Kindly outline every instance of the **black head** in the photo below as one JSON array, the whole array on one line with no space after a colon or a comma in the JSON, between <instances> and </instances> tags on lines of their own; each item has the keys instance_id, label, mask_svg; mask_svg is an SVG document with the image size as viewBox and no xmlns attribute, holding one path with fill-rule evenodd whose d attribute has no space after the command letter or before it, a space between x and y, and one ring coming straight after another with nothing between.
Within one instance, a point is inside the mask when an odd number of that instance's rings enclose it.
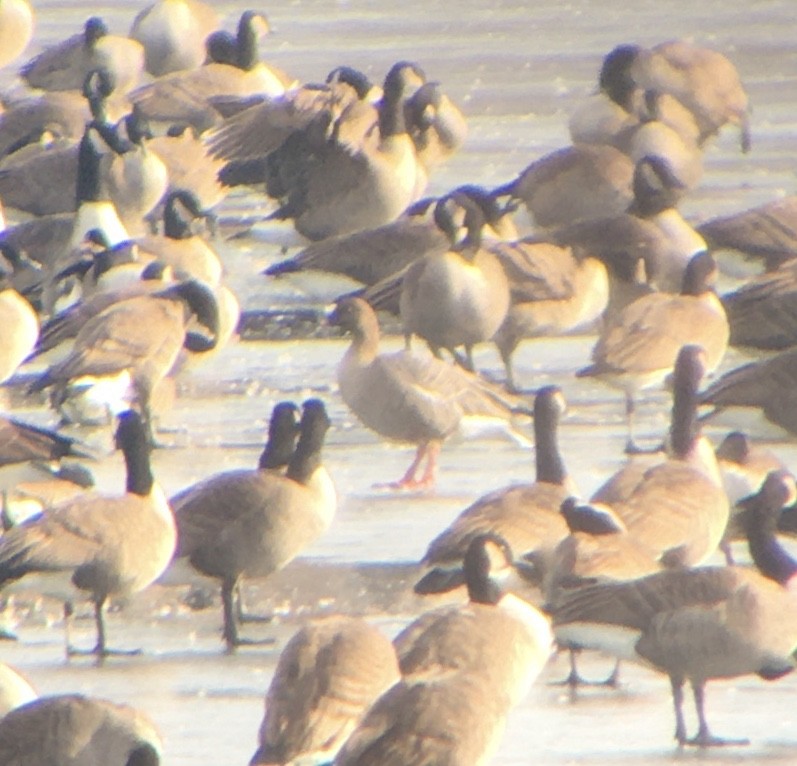
<instances>
[{"instance_id":1,"label":"black head","mask_svg":"<svg viewBox=\"0 0 797 766\"><path fill-rule=\"evenodd\" d=\"M594 536L620 533L625 531L625 527L615 515L606 508L599 505L583 504L575 497L569 497L562 503L560 510L571 532L582 532Z\"/></svg>"},{"instance_id":2,"label":"black head","mask_svg":"<svg viewBox=\"0 0 797 766\"><path fill-rule=\"evenodd\" d=\"M112 94L115 87L115 81L113 75L106 69L101 67L92 70L87 74L83 82L82 93L85 98L91 103L98 101L104 101Z\"/></svg>"},{"instance_id":3,"label":"black head","mask_svg":"<svg viewBox=\"0 0 797 766\"><path fill-rule=\"evenodd\" d=\"M235 67L237 55L237 41L234 35L222 30L217 30L209 35L206 39L205 44L208 61L214 63L224 64Z\"/></svg>"},{"instance_id":4,"label":"black head","mask_svg":"<svg viewBox=\"0 0 797 766\"><path fill-rule=\"evenodd\" d=\"M338 83L345 83L354 89L359 99L363 99L370 93L373 88L373 84L367 76L361 71L349 66L339 66L332 70L328 75L325 82L329 84Z\"/></svg>"},{"instance_id":5,"label":"black head","mask_svg":"<svg viewBox=\"0 0 797 766\"><path fill-rule=\"evenodd\" d=\"M427 130L433 125L437 111L440 107L443 95L439 82L427 82L417 89L407 102L407 110L408 122L411 128L416 128L422 131Z\"/></svg>"},{"instance_id":6,"label":"black head","mask_svg":"<svg viewBox=\"0 0 797 766\"><path fill-rule=\"evenodd\" d=\"M634 170L633 181L633 188L634 200L629 210L633 214L644 217L655 215L665 210L675 207L686 190L685 186L675 173L668 161L663 157L656 155L646 155L637 162Z\"/></svg>"},{"instance_id":7,"label":"black head","mask_svg":"<svg viewBox=\"0 0 797 766\"><path fill-rule=\"evenodd\" d=\"M267 445L261 457L259 467L263 469L272 469L286 466L294 452L299 432L299 409L294 403L286 401L276 404L272 412L269 424Z\"/></svg>"},{"instance_id":8,"label":"black head","mask_svg":"<svg viewBox=\"0 0 797 766\"><path fill-rule=\"evenodd\" d=\"M219 323L218 303L212 290L205 284L197 280L188 280L155 294L155 296L174 300L182 300L189 311L208 332L208 335L190 331L186 333L184 347L193 352L205 352L214 349L218 341Z\"/></svg>"},{"instance_id":9,"label":"black head","mask_svg":"<svg viewBox=\"0 0 797 766\"><path fill-rule=\"evenodd\" d=\"M735 431L728 434L716 450L716 457L741 465L744 465L750 457L750 441L747 435L742 432Z\"/></svg>"},{"instance_id":10,"label":"black head","mask_svg":"<svg viewBox=\"0 0 797 766\"><path fill-rule=\"evenodd\" d=\"M624 108L628 108L630 97L637 87L632 74L631 69L642 49L635 45L619 45L604 57L599 76L599 86L611 99Z\"/></svg>"},{"instance_id":11,"label":"black head","mask_svg":"<svg viewBox=\"0 0 797 766\"><path fill-rule=\"evenodd\" d=\"M714 289L718 275L718 266L712 254L708 251L701 251L692 257L688 263L683 275L681 293L683 295L699 296Z\"/></svg>"},{"instance_id":12,"label":"black head","mask_svg":"<svg viewBox=\"0 0 797 766\"><path fill-rule=\"evenodd\" d=\"M90 18L85 22L84 29L84 45L88 48L92 48L97 41L103 37L109 34L109 30L103 19L95 16Z\"/></svg>"},{"instance_id":13,"label":"black head","mask_svg":"<svg viewBox=\"0 0 797 766\"><path fill-rule=\"evenodd\" d=\"M386 100L394 100L400 98L409 90L415 90L426 82L426 76L424 72L417 64L407 61L400 61L393 65L386 76L384 81L383 88Z\"/></svg>"},{"instance_id":14,"label":"black head","mask_svg":"<svg viewBox=\"0 0 797 766\"><path fill-rule=\"evenodd\" d=\"M486 533L475 536L470 542L463 560L463 566L470 600L479 603L496 604L502 596L502 590L496 579L513 566L513 556L510 546L504 538L494 533Z\"/></svg>"}]
</instances>

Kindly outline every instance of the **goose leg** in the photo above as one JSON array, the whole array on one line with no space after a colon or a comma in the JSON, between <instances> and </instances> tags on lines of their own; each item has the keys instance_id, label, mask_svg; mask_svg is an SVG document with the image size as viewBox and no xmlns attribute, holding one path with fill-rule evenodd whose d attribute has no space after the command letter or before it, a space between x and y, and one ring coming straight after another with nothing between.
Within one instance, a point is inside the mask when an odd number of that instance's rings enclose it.
<instances>
[{"instance_id":1,"label":"goose leg","mask_svg":"<svg viewBox=\"0 0 797 766\"><path fill-rule=\"evenodd\" d=\"M699 725L697 735L692 739L685 743L703 748L717 746L741 746L750 744L748 739L727 739L717 737L711 734L705 716L705 681L692 681L693 694Z\"/></svg>"},{"instance_id":2,"label":"goose leg","mask_svg":"<svg viewBox=\"0 0 797 766\"><path fill-rule=\"evenodd\" d=\"M66 647L67 657L95 655L99 664L108 656L135 656L141 654L141 649L126 650L112 649L107 646L104 611L106 596L94 598L94 615L97 639L94 648L87 650L78 649L72 646L69 637L71 620L74 610L71 602L67 602L64 607L65 629L67 645Z\"/></svg>"},{"instance_id":3,"label":"goose leg","mask_svg":"<svg viewBox=\"0 0 797 766\"><path fill-rule=\"evenodd\" d=\"M640 450L637 446L634 439L634 428L635 402L632 393L626 392L625 403L625 410L627 425L627 441L625 451L628 454L638 454Z\"/></svg>"},{"instance_id":4,"label":"goose leg","mask_svg":"<svg viewBox=\"0 0 797 766\"><path fill-rule=\"evenodd\" d=\"M567 677L561 681L552 682L552 686L569 686L573 694L579 686L604 686L616 689L619 687L619 676L620 660L616 661L613 671L605 680L596 682L584 679L580 674L577 668L577 655L580 650L576 649L569 649L570 671Z\"/></svg>"},{"instance_id":5,"label":"goose leg","mask_svg":"<svg viewBox=\"0 0 797 766\"><path fill-rule=\"evenodd\" d=\"M259 623L267 623L273 620L272 615L263 615L247 612L244 602L243 581L243 576L238 581L235 591L236 617L239 624L243 624L248 622Z\"/></svg>"},{"instance_id":6,"label":"goose leg","mask_svg":"<svg viewBox=\"0 0 797 766\"><path fill-rule=\"evenodd\" d=\"M675 738L680 747L687 744L686 729L683 713L683 689L684 679L679 677L670 676L670 680L672 692L673 703L676 723Z\"/></svg>"},{"instance_id":7,"label":"goose leg","mask_svg":"<svg viewBox=\"0 0 797 766\"><path fill-rule=\"evenodd\" d=\"M494 340L505 368L506 381L505 382L505 387L509 393L516 394L521 393L515 381L514 371L512 358L515 350L518 344L513 338L502 338L499 340Z\"/></svg>"},{"instance_id":8,"label":"goose leg","mask_svg":"<svg viewBox=\"0 0 797 766\"><path fill-rule=\"evenodd\" d=\"M415 476L427 452L429 445L425 443L417 447L415 456L412 462L401 479L396 482L378 483L374 485L376 488L403 489L411 489L417 487L417 481Z\"/></svg>"},{"instance_id":9,"label":"goose leg","mask_svg":"<svg viewBox=\"0 0 797 766\"><path fill-rule=\"evenodd\" d=\"M244 639L239 636L234 601L234 597L240 577L234 576L224 578L221 589L224 621L223 636L228 653L233 653L238 646L251 645L267 645L275 643L273 638L259 640L251 639Z\"/></svg>"}]
</instances>

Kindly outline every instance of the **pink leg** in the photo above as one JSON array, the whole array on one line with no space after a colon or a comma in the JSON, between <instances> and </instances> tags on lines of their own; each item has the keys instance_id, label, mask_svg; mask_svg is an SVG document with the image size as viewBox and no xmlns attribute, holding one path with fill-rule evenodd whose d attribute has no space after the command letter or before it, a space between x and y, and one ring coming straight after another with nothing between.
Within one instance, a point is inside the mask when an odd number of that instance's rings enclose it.
<instances>
[{"instance_id":1,"label":"pink leg","mask_svg":"<svg viewBox=\"0 0 797 766\"><path fill-rule=\"evenodd\" d=\"M422 444L417 447L415 456L412 462L402 478L396 482L378 483L374 486L378 488L403 489L408 489L415 488L417 484L415 476L421 463L426 455L429 445L427 444Z\"/></svg>"}]
</instances>

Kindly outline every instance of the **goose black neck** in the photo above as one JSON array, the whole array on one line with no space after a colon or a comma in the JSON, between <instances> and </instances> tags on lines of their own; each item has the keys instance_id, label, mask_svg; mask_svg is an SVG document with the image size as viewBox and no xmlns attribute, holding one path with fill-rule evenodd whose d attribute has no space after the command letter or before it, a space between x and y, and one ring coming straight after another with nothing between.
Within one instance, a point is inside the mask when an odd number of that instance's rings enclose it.
<instances>
[{"instance_id":1,"label":"goose black neck","mask_svg":"<svg viewBox=\"0 0 797 766\"><path fill-rule=\"evenodd\" d=\"M777 522L777 515L773 514L765 516L756 510L747 508L741 515L748 543L750 554L756 566L763 575L781 584L786 584L797 572L797 562L782 545L776 536Z\"/></svg>"},{"instance_id":2,"label":"goose black neck","mask_svg":"<svg viewBox=\"0 0 797 766\"><path fill-rule=\"evenodd\" d=\"M167 203L164 209L164 235L168 238L178 240L190 239L193 235L190 224L181 214L177 206L177 200L172 197Z\"/></svg>"},{"instance_id":3,"label":"goose black neck","mask_svg":"<svg viewBox=\"0 0 797 766\"><path fill-rule=\"evenodd\" d=\"M253 24L254 13L247 12L242 15L240 20L237 32L236 45L236 63L239 68L245 71L249 71L254 68L258 61L258 36Z\"/></svg>"},{"instance_id":4,"label":"goose black neck","mask_svg":"<svg viewBox=\"0 0 797 766\"><path fill-rule=\"evenodd\" d=\"M680 351L677 359L673 376L673 386L674 392L670 432L670 445L672 454L677 458L685 458L691 451L700 434L700 425L697 417L698 399L697 394L704 371L702 348L695 346L685 346Z\"/></svg>"},{"instance_id":5,"label":"goose black neck","mask_svg":"<svg viewBox=\"0 0 797 766\"><path fill-rule=\"evenodd\" d=\"M497 604L503 596L503 591L501 587L489 578L476 578L467 580L467 588L470 601L474 603L493 605Z\"/></svg>"},{"instance_id":6,"label":"goose black neck","mask_svg":"<svg viewBox=\"0 0 797 766\"><path fill-rule=\"evenodd\" d=\"M542 407L535 407L534 420L534 426L536 450L536 481L562 485L568 476L563 459L559 450L558 439L558 426L559 414L550 408Z\"/></svg>"},{"instance_id":7,"label":"goose black neck","mask_svg":"<svg viewBox=\"0 0 797 766\"><path fill-rule=\"evenodd\" d=\"M285 476L305 485L313 474L322 464L322 449L324 441L330 422L322 404L316 409L307 410L309 405L305 404L305 409L302 419L300 436L294 453L289 462Z\"/></svg>"},{"instance_id":8,"label":"goose black neck","mask_svg":"<svg viewBox=\"0 0 797 766\"><path fill-rule=\"evenodd\" d=\"M150 461L150 448L145 431L141 428L140 432L128 435L122 445L126 466L127 477L126 482L126 492L142 496L146 496L151 492L154 482Z\"/></svg>"},{"instance_id":9,"label":"goose black neck","mask_svg":"<svg viewBox=\"0 0 797 766\"><path fill-rule=\"evenodd\" d=\"M399 85L393 85L390 91L385 93L379 111L379 128L381 139L401 135L407 132L404 108L403 86Z\"/></svg>"},{"instance_id":10,"label":"goose black neck","mask_svg":"<svg viewBox=\"0 0 797 766\"><path fill-rule=\"evenodd\" d=\"M262 470L272 470L284 468L288 465L296 447L296 440L299 433L295 406L289 402L280 402L274 409L269 426L269 433L267 442L259 460L258 467Z\"/></svg>"},{"instance_id":11,"label":"goose black neck","mask_svg":"<svg viewBox=\"0 0 797 766\"><path fill-rule=\"evenodd\" d=\"M101 187L100 162L102 156L95 145L91 130L86 132L80 142L78 153L78 169L76 189L76 201L78 209L83 202L96 202L102 200Z\"/></svg>"}]
</instances>

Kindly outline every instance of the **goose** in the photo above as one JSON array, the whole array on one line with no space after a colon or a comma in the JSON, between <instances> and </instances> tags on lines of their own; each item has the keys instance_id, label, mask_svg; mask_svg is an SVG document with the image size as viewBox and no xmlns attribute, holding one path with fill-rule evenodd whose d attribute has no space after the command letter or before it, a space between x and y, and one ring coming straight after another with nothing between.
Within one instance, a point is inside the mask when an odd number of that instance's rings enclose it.
<instances>
[{"instance_id":1,"label":"goose","mask_svg":"<svg viewBox=\"0 0 797 766\"><path fill-rule=\"evenodd\" d=\"M105 136L113 152L106 155L102 169L103 181L110 199L113 203L126 230L134 235L142 234L146 228L144 220L165 195L169 182L168 170L159 156L148 149L147 140L153 136L149 123L140 110L134 106L131 112L117 127L112 140Z\"/></svg>"},{"instance_id":2,"label":"goose","mask_svg":"<svg viewBox=\"0 0 797 766\"><path fill-rule=\"evenodd\" d=\"M144 47L146 70L156 78L177 71L197 68L204 63L206 56L205 39L219 28L220 18L212 6L199 0L158 0L140 11L133 20L129 34L130 38L139 42Z\"/></svg>"},{"instance_id":3,"label":"goose","mask_svg":"<svg viewBox=\"0 0 797 766\"><path fill-rule=\"evenodd\" d=\"M713 406L712 412L702 416L707 419L730 407L759 407L768 420L792 433L797 433L797 349L789 349L769 358L748 363L724 373L700 394L700 403Z\"/></svg>"},{"instance_id":4,"label":"goose","mask_svg":"<svg viewBox=\"0 0 797 766\"><path fill-rule=\"evenodd\" d=\"M76 336L73 348L66 357L52 365L30 385L29 391L36 392L52 386L56 387L55 401L63 408L64 402L72 397L86 393L86 389L103 380L113 379L124 392L131 386L141 408L148 427L152 431L150 399L155 386L169 373L182 347L199 352L214 348L218 326L218 310L214 296L208 288L195 281L188 281L167 288L158 293L133 297L110 306L86 322ZM209 332L209 337L186 326L193 315Z\"/></svg>"},{"instance_id":5,"label":"goose","mask_svg":"<svg viewBox=\"0 0 797 766\"><path fill-rule=\"evenodd\" d=\"M17 59L23 52L32 38L34 26L33 10L27 0L6 0L0 9L0 49L2 53L0 57L0 67L5 67Z\"/></svg>"},{"instance_id":6,"label":"goose","mask_svg":"<svg viewBox=\"0 0 797 766\"><path fill-rule=\"evenodd\" d=\"M672 40L657 45L649 49L640 48L631 68L632 75L642 88L653 88L659 91L670 93L692 112L700 129L700 143L717 134L725 124L736 125L740 131L740 144L743 152L747 152L751 144L749 119L750 115L748 97L736 68L728 58L717 51L681 40Z\"/></svg>"},{"instance_id":7,"label":"goose","mask_svg":"<svg viewBox=\"0 0 797 766\"><path fill-rule=\"evenodd\" d=\"M342 275L374 288L359 295L380 309L398 314L401 289L405 268L421 258L444 254L451 248L452 225L461 225L465 215L459 200L468 199L476 203L486 221L480 236L485 240L512 240L518 236L511 218L511 210L498 204L485 187L471 185L463 185L440 197L425 198L413 204L396 220L382 226L313 242L293 257L276 263L262 272L269 276L279 276L307 270L317 270ZM438 204L445 204L447 213L435 221L434 211Z\"/></svg>"},{"instance_id":8,"label":"goose","mask_svg":"<svg viewBox=\"0 0 797 766\"><path fill-rule=\"evenodd\" d=\"M681 288L685 269L692 256L707 249L705 241L684 219L676 206L684 190L683 183L674 175L666 159L654 156L646 156L637 162L633 171L633 201L622 214L591 221L582 221L562 226L547 234L547 240L563 246L578 247L603 260L614 282L640 281L636 275L640 266L646 282L658 290L677 293ZM609 309L612 314L619 312L625 304L620 300L626 291L619 291L616 297L613 289Z\"/></svg>"},{"instance_id":9,"label":"goose","mask_svg":"<svg viewBox=\"0 0 797 766\"><path fill-rule=\"evenodd\" d=\"M224 621L223 637L229 652L246 643L253 643L239 637L233 610L233 593L241 577L265 577L282 568L324 532L332 522L336 507L335 489L321 461L321 450L330 422L321 400L307 400L303 406L299 439L284 476L267 470L236 471L217 474L173 497L179 540L176 557L187 557L193 567L203 574L221 580Z\"/></svg>"},{"instance_id":10,"label":"goose","mask_svg":"<svg viewBox=\"0 0 797 766\"><path fill-rule=\"evenodd\" d=\"M524 169L515 180L497 189L495 193L500 196L505 195L522 202L536 226L542 228L554 228L579 221L601 219L624 213L633 200L633 188L634 162L623 152L609 145L576 144L545 155Z\"/></svg>"},{"instance_id":11,"label":"goose","mask_svg":"<svg viewBox=\"0 0 797 766\"><path fill-rule=\"evenodd\" d=\"M439 82L424 82L407 101L405 110L410 134L415 145L418 158L428 174L447 161L459 150L466 140L468 129L466 118L461 111L443 91Z\"/></svg>"},{"instance_id":12,"label":"goose","mask_svg":"<svg viewBox=\"0 0 797 766\"><path fill-rule=\"evenodd\" d=\"M532 483L517 483L490 493L476 500L430 543L420 563L430 569L415 586L416 593L434 593L455 583L462 583L462 560L470 542L480 534L493 533L501 535L513 550L521 554L533 552L539 557L554 548L568 533L566 521L559 511L561 504L574 491L558 446L558 425L565 408L564 396L557 386L546 386L537 393L534 404L534 415L536 480Z\"/></svg>"},{"instance_id":13,"label":"goose","mask_svg":"<svg viewBox=\"0 0 797 766\"><path fill-rule=\"evenodd\" d=\"M20 366L30 355L37 343L40 329L38 315L27 299L20 295L10 282L13 270L12 263L0 254L0 384L11 378ZM0 243L0 253L8 254L12 260L17 255L6 243Z\"/></svg>"},{"instance_id":14,"label":"goose","mask_svg":"<svg viewBox=\"0 0 797 766\"><path fill-rule=\"evenodd\" d=\"M726 250L741 252L745 257L752 259L760 259L767 271L774 270L784 262L797 256L797 195L790 195L738 213L711 219L698 226L698 230L713 251Z\"/></svg>"},{"instance_id":15,"label":"goose","mask_svg":"<svg viewBox=\"0 0 797 766\"><path fill-rule=\"evenodd\" d=\"M519 392L513 368L513 355L521 341L528 338L562 335L587 331L600 319L607 307L610 295L610 283L606 267L601 260L583 252L545 242L528 239L514 242L497 243L490 248L500 262L509 281L510 291L510 305L505 319L493 337L506 371L506 386L510 392Z\"/></svg>"},{"instance_id":16,"label":"goose","mask_svg":"<svg viewBox=\"0 0 797 766\"><path fill-rule=\"evenodd\" d=\"M351 112L365 111L370 125L372 108L359 102L353 103L332 127L332 140L310 129L295 134L267 157L267 195L282 200L282 205L268 218L284 220L292 218L297 232L312 241L381 225L395 219L422 194L426 176L420 167L414 145L407 131L404 109L407 88L415 84L420 76L414 63L400 62L391 68L384 82L384 95L379 108L378 130L371 131L364 141L360 132L355 139L341 133L352 124Z\"/></svg>"},{"instance_id":17,"label":"goose","mask_svg":"<svg viewBox=\"0 0 797 766\"><path fill-rule=\"evenodd\" d=\"M651 117L651 107L655 108L655 118L674 131L685 145L694 146L699 142L700 132L694 115L670 94L654 89L643 89L634 77L633 68L639 52L638 46L620 44L604 57L599 74L599 92L583 101L570 117L568 127L573 143L614 143L618 137L634 133L645 119Z\"/></svg>"},{"instance_id":18,"label":"goose","mask_svg":"<svg viewBox=\"0 0 797 766\"><path fill-rule=\"evenodd\" d=\"M0 720L0 751L12 754L7 766L32 766L45 763L60 766L67 763L76 766L159 766L163 745L156 727L149 717L134 708L97 697L74 694L41 697L15 709Z\"/></svg>"},{"instance_id":19,"label":"goose","mask_svg":"<svg viewBox=\"0 0 797 766\"><path fill-rule=\"evenodd\" d=\"M100 661L113 652L107 645L104 615L104 607L111 596L137 594L163 573L172 557L177 539L174 519L163 492L155 481L150 466L150 450L145 423L137 412L127 411L120 414L115 436L117 446L123 451L127 470L126 493L120 496L96 495L79 499L50 510L47 514L10 530L0 538L0 582L7 588L34 586L31 582L14 585L14 581L33 577L44 590L60 597L77 590L89 595L94 607L97 641L91 653ZM84 654L67 644L67 654ZM56 577L56 582L49 584L50 577Z\"/></svg>"},{"instance_id":20,"label":"goose","mask_svg":"<svg viewBox=\"0 0 797 766\"><path fill-rule=\"evenodd\" d=\"M400 311L406 344L409 348L413 334L426 340L436 357L444 347L456 356L455 349L464 345L466 370L474 371L473 346L480 342L490 340L504 321L509 307L509 285L504 271L498 259L482 245L482 230L486 221L480 206L465 194L456 194L437 203L435 218L440 228L448 233L452 245L446 252L429 254L413 262L404 273L400 297ZM456 242L457 230L454 213L464 209L464 223L467 233L463 240Z\"/></svg>"},{"instance_id":21,"label":"goose","mask_svg":"<svg viewBox=\"0 0 797 766\"><path fill-rule=\"evenodd\" d=\"M20 156L29 156L34 149L39 153L49 144L64 145L80 139L85 131L85 126L92 118L102 122L122 118L130 109L124 98L114 95L112 77L105 69L92 69L85 77L81 91L45 92L39 96L28 96L6 104L0 118L0 156L16 155L16 162ZM2 167L7 168L11 160L5 159Z\"/></svg>"},{"instance_id":22,"label":"goose","mask_svg":"<svg viewBox=\"0 0 797 766\"><path fill-rule=\"evenodd\" d=\"M635 482L630 482L619 496L615 488L611 509L641 549L645 549L664 567L694 566L706 560L718 547L728 522L729 505L711 444L701 435L697 422L698 389L705 371L705 352L698 346L684 346L678 354L673 375L674 394L670 432L670 454L666 460L641 473ZM607 502L610 493L605 488L593 497L600 502Z\"/></svg>"},{"instance_id":23,"label":"goose","mask_svg":"<svg viewBox=\"0 0 797 766\"><path fill-rule=\"evenodd\" d=\"M433 488L436 478L437 458L442 442L457 430L464 418L471 416L498 419L504 423L511 418L513 409L504 395L473 374L429 356L406 350L391 354L379 354L379 325L373 309L361 298L346 298L339 302L327 321L353 336L352 343L338 367L337 377L342 399L359 420L368 428L388 439L417 445L416 456L402 479L390 486L395 489ZM425 458L426 466L420 479L416 476Z\"/></svg>"},{"instance_id":24,"label":"goose","mask_svg":"<svg viewBox=\"0 0 797 766\"><path fill-rule=\"evenodd\" d=\"M125 95L138 84L144 70L144 50L142 45L135 40L110 34L107 26L101 18L92 15L85 23L83 31L54 46L48 48L24 65L20 71L20 76L30 87L47 91L63 91L80 89L88 72L100 68L108 72L114 85L114 90Z\"/></svg>"},{"instance_id":25,"label":"goose","mask_svg":"<svg viewBox=\"0 0 797 766\"><path fill-rule=\"evenodd\" d=\"M640 390L663 383L672 371L681 348L688 343L702 346L706 355L706 373L716 370L727 348L729 333L727 317L712 287L718 267L708 251L693 256L686 269L680 294L653 293L643 296L626 306L604 330L592 351L592 364L578 371L576 376L597 378L625 391L628 432L627 450L634 451L633 420L636 396Z\"/></svg>"},{"instance_id":26,"label":"goose","mask_svg":"<svg viewBox=\"0 0 797 766\"><path fill-rule=\"evenodd\" d=\"M20 674L8 665L0 662L0 720L13 709L32 701L39 696L27 680Z\"/></svg>"},{"instance_id":27,"label":"goose","mask_svg":"<svg viewBox=\"0 0 797 766\"><path fill-rule=\"evenodd\" d=\"M221 116L209 101L215 96L248 96L259 94L279 96L294 84L286 75L258 60L258 38L268 31L268 22L263 14L246 10L240 18L235 39L220 31L211 34L205 41L210 61L199 68L173 72L137 89L130 94L131 99L152 122L161 123L191 125L199 134L221 123ZM220 55L221 46L228 55Z\"/></svg>"},{"instance_id":28,"label":"goose","mask_svg":"<svg viewBox=\"0 0 797 766\"><path fill-rule=\"evenodd\" d=\"M783 262L779 267L749 280L738 289L721 297L728 318L730 329L730 345L772 350L782 350L797 344L797 315L794 308L797 295L797 258Z\"/></svg>"},{"instance_id":29,"label":"goose","mask_svg":"<svg viewBox=\"0 0 797 766\"><path fill-rule=\"evenodd\" d=\"M270 153L278 149L292 134L303 131L322 121L325 130L327 121L332 122L347 112L348 107L357 102L372 103L376 90L367 75L351 67L343 66L332 69L323 84L306 84L274 98L260 98L231 115L207 136L207 145L211 156L227 162L219 175L224 184L231 186L243 184L253 185L264 183L266 179L266 159ZM213 101L217 109L225 108L217 100ZM372 116L375 121L377 115L375 109Z\"/></svg>"},{"instance_id":30,"label":"goose","mask_svg":"<svg viewBox=\"0 0 797 766\"><path fill-rule=\"evenodd\" d=\"M532 606L503 591L496 578L512 564L512 552L502 538L485 534L474 539L468 549L465 562L470 603L428 612L405 629L394 641L403 678L376 701L335 759L336 766L373 763L397 766L411 762L481 764L489 762L500 742L506 715L525 695L550 656L552 642L548 620Z\"/></svg>"},{"instance_id":31,"label":"goose","mask_svg":"<svg viewBox=\"0 0 797 766\"><path fill-rule=\"evenodd\" d=\"M770 473L774 471L788 472L786 465L773 451L753 442L747 434L739 431L734 431L726 435L715 451L724 487L728 496L732 510L731 514L721 547L729 565L735 563L730 542L743 538L743 531L739 517L745 499L757 493Z\"/></svg>"},{"instance_id":32,"label":"goose","mask_svg":"<svg viewBox=\"0 0 797 766\"><path fill-rule=\"evenodd\" d=\"M138 280L113 288L102 289L84 297L48 319L42 326L40 335L34 351L28 358L28 361L55 348L67 340L75 338L85 323L109 307L123 300L160 291L173 281L173 272L169 269L156 261L144 267Z\"/></svg>"},{"instance_id":33,"label":"goose","mask_svg":"<svg viewBox=\"0 0 797 766\"><path fill-rule=\"evenodd\" d=\"M599 583L564 593L552 606L553 626L557 640L579 646L601 649L615 656L643 662L670 676L676 723L675 737L679 745L707 746L745 744L746 740L725 740L712 734L705 716L705 685L709 679L735 677L753 673L772 681L794 669L794 653L797 648L797 612L789 581L797 570L797 563L780 545L774 535L777 513L797 496L793 479L775 471L768 477L758 494L747 502L745 521L750 550L760 572L736 567L710 567L662 572L627 582ZM688 680L692 686L699 724L696 736L688 739L683 714L683 684Z\"/></svg>"},{"instance_id":34,"label":"goose","mask_svg":"<svg viewBox=\"0 0 797 766\"><path fill-rule=\"evenodd\" d=\"M310 623L295 633L282 650L266 696L264 717L259 732L259 747L250 761L250 766L295 762L312 758L317 762L330 762L374 701L400 678L394 645L383 633L360 618L341 615L333 615Z\"/></svg>"},{"instance_id":35,"label":"goose","mask_svg":"<svg viewBox=\"0 0 797 766\"><path fill-rule=\"evenodd\" d=\"M151 235L138 238L137 244L142 251L172 269L179 275L199 280L211 286L219 285L222 277L222 264L218 256L203 237L199 236L195 230L195 221L209 217L207 211L203 209L197 196L187 189L179 189L166 194L163 212L163 235Z\"/></svg>"}]
</instances>

